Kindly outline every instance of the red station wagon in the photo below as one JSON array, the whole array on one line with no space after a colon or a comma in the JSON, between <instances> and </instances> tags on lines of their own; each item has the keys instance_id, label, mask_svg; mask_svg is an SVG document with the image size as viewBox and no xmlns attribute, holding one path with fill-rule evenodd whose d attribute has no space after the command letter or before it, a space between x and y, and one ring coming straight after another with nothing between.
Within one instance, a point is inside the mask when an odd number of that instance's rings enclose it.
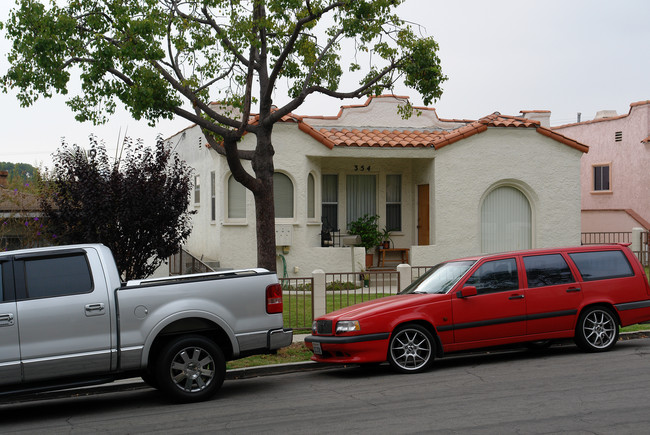
<instances>
[{"instance_id":1,"label":"red station wagon","mask_svg":"<svg viewBox=\"0 0 650 435\"><path fill-rule=\"evenodd\" d=\"M573 338L580 348L589 352L609 351L618 341L619 325L625 326L650 320L650 288L643 267L626 245L599 245L513 252L460 259L438 264L399 294L355 305L330 313L313 321L312 334L305 339L306 346L314 352L312 359L319 362L340 363L377 363L387 361L397 372L414 373L427 369L435 358L450 352L524 342L532 346L549 345L554 339Z\"/></svg>"}]
</instances>

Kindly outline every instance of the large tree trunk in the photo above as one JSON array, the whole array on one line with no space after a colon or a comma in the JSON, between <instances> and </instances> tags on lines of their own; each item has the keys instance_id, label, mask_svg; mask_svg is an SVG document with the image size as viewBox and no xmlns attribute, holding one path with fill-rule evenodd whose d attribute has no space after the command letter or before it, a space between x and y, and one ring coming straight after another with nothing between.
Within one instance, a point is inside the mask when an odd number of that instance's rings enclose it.
<instances>
[{"instance_id":1,"label":"large tree trunk","mask_svg":"<svg viewBox=\"0 0 650 435\"><path fill-rule=\"evenodd\" d=\"M276 256L275 225L274 208L272 175L269 182L264 184L261 190L254 193L255 203L256 226L257 244L257 266L268 269L276 272Z\"/></svg>"},{"instance_id":2,"label":"large tree trunk","mask_svg":"<svg viewBox=\"0 0 650 435\"><path fill-rule=\"evenodd\" d=\"M255 201L256 229L257 241L257 260L258 266L275 272L277 267L276 256L275 225L275 218L273 186L273 175L274 171L273 158L274 152L271 140L272 127L266 129L260 128L257 134L257 145L255 155L252 161L252 166L258 182L257 187L253 192Z\"/></svg>"},{"instance_id":3,"label":"large tree trunk","mask_svg":"<svg viewBox=\"0 0 650 435\"><path fill-rule=\"evenodd\" d=\"M274 151L271 140L273 124L263 127L260 122L259 128L255 130L256 142L256 149L252 156L251 162L255 178L242 167L241 156L237 148L238 137L224 138L224 146L228 163L234 178L253 193L255 202L256 233L257 239L257 266L276 272L275 216L273 188L273 176L274 170L273 159Z\"/></svg>"}]
</instances>

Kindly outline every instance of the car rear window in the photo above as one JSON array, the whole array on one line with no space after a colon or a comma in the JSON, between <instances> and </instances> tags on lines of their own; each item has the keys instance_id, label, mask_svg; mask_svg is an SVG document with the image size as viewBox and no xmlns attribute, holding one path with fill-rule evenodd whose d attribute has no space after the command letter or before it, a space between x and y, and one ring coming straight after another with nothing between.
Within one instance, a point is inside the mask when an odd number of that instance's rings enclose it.
<instances>
[{"instance_id":1,"label":"car rear window","mask_svg":"<svg viewBox=\"0 0 650 435\"><path fill-rule=\"evenodd\" d=\"M532 288L571 283L575 281L573 277L570 269L567 263L561 254L550 254L548 255L541 255L524 257L524 262L528 284L528 288Z\"/></svg>"},{"instance_id":2,"label":"car rear window","mask_svg":"<svg viewBox=\"0 0 650 435\"><path fill-rule=\"evenodd\" d=\"M588 252L570 253L569 255L577 267L584 281L588 281L633 276L634 274L633 269L622 251L602 251Z\"/></svg>"}]
</instances>

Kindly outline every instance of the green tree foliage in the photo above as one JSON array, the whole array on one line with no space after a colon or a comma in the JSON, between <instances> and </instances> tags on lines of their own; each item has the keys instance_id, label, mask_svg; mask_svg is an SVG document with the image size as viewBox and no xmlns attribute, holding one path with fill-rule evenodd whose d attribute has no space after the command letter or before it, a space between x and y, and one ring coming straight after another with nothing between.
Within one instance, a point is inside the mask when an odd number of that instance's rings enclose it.
<instances>
[{"instance_id":1,"label":"green tree foliage","mask_svg":"<svg viewBox=\"0 0 650 435\"><path fill-rule=\"evenodd\" d=\"M23 163L0 162L0 171L4 170L8 171L8 187L12 189L16 189L23 191L33 192L37 190L40 180L40 170L29 164Z\"/></svg>"},{"instance_id":2,"label":"green tree foliage","mask_svg":"<svg viewBox=\"0 0 650 435\"><path fill-rule=\"evenodd\" d=\"M312 94L321 94L335 98L354 98L383 93L400 80L420 93L426 105L441 96L440 84L445 80L437 54L438 46L434 38L418 36L421 30L401 20L393 11L403 0L124 0L117 1L73 0L51 2L47 8L42 0L17 0L17 5L3 25L14 46L8 56L11 67L0 79L2 90L17 89L20 103L31 105L41 96L49 97L56 92L66 95L72 74L80 73L82 92L67 101L79 120L105 121L115 109L118 101L125 105L136 119L146 119L152 123L161 118L182 117L202 127L211 149L226 156L234 178L252 192L255 199L258 248L258 266L275 269L275 247L273 185L273 125L298 107ZM252 150L239 150L238 143L245 133L256 135L256 147ZM252 173L243 168L242 159L251 160ZM288 88L287 95L276 95L280 86ZM404 117L411 114L407 104L402 110ZM251 123L251 111L254 106L258 114ZM213 100L221 103L220 109L210 104Z\"/></svg>"},{"instance_id":3,"label":"green tree foliage","mask_svg":"<svg viewBox=\"0 0 650 435\"><path fill-rule=\"evenodd\" d=\"M191 187L191 169L168 149L160 138L154 150L146 147L140 142L125 141L125 157L120 161L113 163L109 160L104 146L91 136L88 152L77 146L64 145L54 155L54 169L47 179L41 201L41 205L48 220L48 230L59 244L100 242L109 247L112 251L122 278L126 280L143 278L152 274L165 258L176 252L190 234L191 214L188 209Z\"/></svg>"}]
</instances>

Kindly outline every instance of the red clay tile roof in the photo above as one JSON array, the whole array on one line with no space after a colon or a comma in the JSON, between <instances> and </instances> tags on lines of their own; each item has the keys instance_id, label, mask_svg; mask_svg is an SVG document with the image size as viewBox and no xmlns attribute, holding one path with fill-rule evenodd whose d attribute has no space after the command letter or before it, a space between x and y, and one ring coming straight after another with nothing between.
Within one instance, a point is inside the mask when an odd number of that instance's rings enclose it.
<instances>
[{"instance_id":1,"label":"red clay tile roof","mask_svg":"<svg viewBox=\"0 0 650 435\"><path fill-rule=\"evenodd\" d=\"M378 147L401 148L426 147L432 146L434 141L440 136L449 132L410 130L388 130L350 129L322 128L315 131L335 146L360 147Z\"/></svg>"},{"instance_id":2,"label":"red clay tile roof","mask_svg":"<svg viewBox=\"0 0 650 435\"><path fill-rule=\"evenodd\" d=\"M497 112L453 130L447 131L431 130L395 130L331 128L324 128L316 129L303 121L298 123L300 130L308 134L331 149L335 147L370 147L399 148L432 147L438 149L487 130L490 127L535 128L537 132L543 135L583 152L588 152L588 147L578 142L540 126L539 121L524 118L502 115Z\"/></svg>"},{"instance_id":3,"label":"red clay tile roof","mask_svg":"<svg viewBox=\"0 0 650 435\"><path fill-rule=\"evenodd\" d=\"M540 125L540 121L525 118L521 117L507 116L501 114L497 112L482 118L478 122L489 126L498 127L522 127L526 128L533 127L537 127Z\"/></svg>"}]
</instances>

